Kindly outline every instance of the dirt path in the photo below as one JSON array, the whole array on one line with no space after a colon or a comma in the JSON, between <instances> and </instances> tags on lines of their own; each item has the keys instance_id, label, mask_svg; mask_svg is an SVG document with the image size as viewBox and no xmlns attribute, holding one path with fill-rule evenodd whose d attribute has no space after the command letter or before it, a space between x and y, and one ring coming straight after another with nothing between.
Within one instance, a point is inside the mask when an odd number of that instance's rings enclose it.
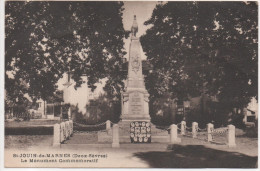
<instances>
[{"instance_id":1,"label":"dirt path","mask_svg":"<svg viewBox=\"0 0 260 171\"><path fill-rule=\"evenodd\" d=\"M168 146L168 143L136 144L120 144L120 148L112 148L110 144L97 144L97 135L92 133L75 133L71 139L65 143L61 145L61 148L56 148L52 147L52 136L5 136L5 155L10 159L6 161L10 166L16 164L20 167L81 167L85 168L94 167L107 167L140 168L254 168L256 165L258 153L258 139L239 136L236 139L237 148L229 148L225 143L225 138L221 137L215 139L220 142L223 141L222 144L214 144L203 140L202 136L200 140L187 137L181 137L181 143ZM23 163L17 158L12 158L13 154L17 153L18 148L19 153L30 154L69 154L70 158L65 159L75 159L72 155L82 155L89 156L90 154L99 155L106 155L106 158L99 158L96 163L70 163L56 161L56 163ZM58 160L62 160L65 158L58 158ZM88 157L87 159L92 159Z\"/></svg>"}]
</instances>

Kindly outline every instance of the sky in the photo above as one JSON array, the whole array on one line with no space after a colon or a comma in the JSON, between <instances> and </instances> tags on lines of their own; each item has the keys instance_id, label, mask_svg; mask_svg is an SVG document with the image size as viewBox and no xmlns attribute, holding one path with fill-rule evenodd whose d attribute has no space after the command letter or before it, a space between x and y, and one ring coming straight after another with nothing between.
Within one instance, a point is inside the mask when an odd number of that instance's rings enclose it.
<instances>
[{"instance_id":1,"label":"sky","mask_svg":"<svg viewBox=\"0 0 260 171\"><path fill-rule=\"evenodd\" d=\"M148 27L142 24L151 17L153 9L156 7L154 6L158 3L155 1L150 2L144 1L140 2L130 1L126 1L128 2L124 2L124 6L125 10L123 12L123 22L125 30L130 30L133 22L134 15L136 15L137 19L138 27L139 25L137 36L139 36L139 37L145 33Z\"/></svg>"},{"instance_id":2,"label":"sky","mask_svg":"<svg viewBox=\"0 0 260 171\"><path fill-rule=\"evenodd\" d=\"M124 29L126 30L130 30L133 23L134 15L136 15L136 17L138 25L138 31L137 36L139 37L144 34L149 27L150 26L145 26L143 23L149 19L151 17L153 10L158 2L154 1L147 2L147 1L138 2L134 1L126 1L128 2L124 2L124 7L125 9L123 13L123 21ZM125 39L125 44L124 48L125 48L127 52L129 51L130 39L130 38L126 40ZM144 61L146 58L146 57L141 48L141 57ZM128 57L129 59L128 52L126 58L128 59Z\"/></svg>"},{"instance_id":3,"label":"sky","mask_svg":"<svg viewBox=\"0 0 260 171\"><path fill-rule=\"evenodd\" d=\"M123 21L124 29L126 30L130 30L133 22L134 15L136 15L137 19L138 27L138 31L137 36L139 37L144 34L149 27L142 24L151 17L153 10L158 2L154 1L139 2L133 1L126 1L128 2L124 2L124 6L125 10L123 12ZM73 85L69 87L69 88L71 95L69 100L72 104L77 105L78 105L80 112L81 110L84 114L86 111L85 107L89 99L89 94L90 90L88 89L87 84L82 84L82 86L76 90L73 87ZM102 80L103 84L97 84L98 87L96 89L94 93L97 95L103 92L102 88L105 83L105 80ZM67 78L65 75L63 78L59 80L58 84L58 88L59 90L63 90L63 84L66 82ZM129 52L130 38L124 40L125 44L124 48L126 49L127 53L126 58L129 58ZM147 59L141 48L141 57L143 60ZM87 82L86 77L82 78Z\"/></svg>"}]
</instances>

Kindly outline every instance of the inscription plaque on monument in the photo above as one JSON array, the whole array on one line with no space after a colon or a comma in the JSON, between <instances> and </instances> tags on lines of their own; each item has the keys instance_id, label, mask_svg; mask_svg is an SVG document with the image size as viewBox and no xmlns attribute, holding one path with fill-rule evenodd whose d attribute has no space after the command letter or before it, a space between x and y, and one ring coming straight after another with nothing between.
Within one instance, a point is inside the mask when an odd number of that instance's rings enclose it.
<instances>
[{"instance_id":1,"label":"inscription plaque on monument","mask_svg":"<svg viewBox=\"0 0 260 171\"><path fill-rule=\"evenodd\" d=\"M131 113L135 115L142 114L143 112L142 98L141 97L142 94L137 93L139 92L133 92L135 93L131 93L130 96L130 101L129 99L130 105L130 115Z\"/></svg>"}]
</instances>

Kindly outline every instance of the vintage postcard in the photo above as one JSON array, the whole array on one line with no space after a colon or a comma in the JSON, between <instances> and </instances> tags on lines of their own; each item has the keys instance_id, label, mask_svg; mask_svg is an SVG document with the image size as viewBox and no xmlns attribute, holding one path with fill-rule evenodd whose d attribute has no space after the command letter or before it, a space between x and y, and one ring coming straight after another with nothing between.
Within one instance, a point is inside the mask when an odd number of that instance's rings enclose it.
<instances>
[{"instance_id":1,"label":"vintage postcard","mask_svg":"<svg viewBox=\"0 0 260 171\"><path fill-rule=\"evenodd\" d=\"M4 168L10 168L258 168L258 1L252 1L100 1L4 1L4 8L4 126Z\"/></svg>"}]
</instances>

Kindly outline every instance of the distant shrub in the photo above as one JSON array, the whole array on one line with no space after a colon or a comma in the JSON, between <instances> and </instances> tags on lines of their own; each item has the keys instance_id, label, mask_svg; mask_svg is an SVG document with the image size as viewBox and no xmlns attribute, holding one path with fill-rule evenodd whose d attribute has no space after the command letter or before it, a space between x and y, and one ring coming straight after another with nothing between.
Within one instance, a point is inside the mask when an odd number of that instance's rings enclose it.
<instances>
[{"instance_id":1,"label":"distant shrub","mask_svg":"<svg viewBox=\"0 0 260 171\"><path fill-rule=\"evenodd\" d=\"M230 124L232 124L237 128L244 129L246 126L244 122L243 121L244 115L242 114L233 114L231 120Z\"/></svg>"},{"instance_id":2,"label":"distant shrub","mask_svg":"<svg viewBox=\"0 0 260 171\"><path fill-rule=\"evenodd\" d=\"M258 136L258 122L256 121L254 126L252 126L248 128L246 128L246 136L252 138L257 138Z\"/></svg>"}]
</instances>

